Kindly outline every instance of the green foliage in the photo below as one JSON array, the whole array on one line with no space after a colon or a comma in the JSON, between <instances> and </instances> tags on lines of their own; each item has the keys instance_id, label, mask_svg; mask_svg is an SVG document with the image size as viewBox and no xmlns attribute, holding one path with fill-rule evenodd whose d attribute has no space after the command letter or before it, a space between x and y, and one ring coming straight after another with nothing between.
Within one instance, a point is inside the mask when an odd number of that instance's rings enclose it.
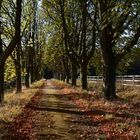
<instances>
[{"instance_id":1,"label":"green foliage","mask_svg":"<svg viewBox=\"0 0 140 140\"><path fill-rule=\"evenodd\" d=\"M96 75L102 75L103 67L103 65L101 53L101 49L100 48L96 48L95 51L94 55L90 61L90 65L95 67L96 73Z\"/></svg>"},{"instance_id":2,"label":"green foliage","mask_svg":"<svg viewBox=\"0 0 140 140\"><path fill-rule=\"evenodd\" d=\"M128 69L132 67L132 66L135 62L136 60L140 55L140 49L138 48L133 48L131 52L127 53L119 63L117 66L116 73L119 75L125 74L128 70ZM102 75L103 67L103 62L102 58L101 49L99 48L98 47L95 51L94 57L91 59L90 64L90 65L95 67L96 71L97 76L98 75ZM116 50L119 54L119 48L118 51Z\"/></svg>"},{"instance_id":3,"label":"green foliage","mask_svg":"<svg viewBox=\"0 0 140 140\"><path fill-rule=\"evenodd\" d=\"M137 57L140 56L140 49L138 48L133 48L131 52L126 54L123 58L119 63L118 67L117 68L117 73L118 75L125 74L129 68L133 67L132 66L135 62Z\"/></svg>"},{"instance_id":4,"label":"green foliage","mask_svg":"<svg viewBox=\"0 0 140 140\"><path fill-rule=\"evenodd\" d=\"M5 64L5 81L8 82L14 80L16 77L15 65L11 57L8 57L8 58ZM21 75L24 77L26 74L26 69L24 68L22 68Z\"/></svg>"},{"instance_id":5,"label":"green foliage","mask_svg":"<svg viewBox=\"0 0 140 140\"><path fill-rule=\"evenodd\" d=\"M23 61L28 63L28 59L32 52L29 52L30 47L34 49L34 64L41 69L43 67L38 63L47 64L49 68L61 72L64 70L63 61L63 57L67 57L70 53L72 59L73 57L77 65L83 61L85 57L86 59L92 47L93 41L94 40L92 36L93 26L98 25L95 36L104 28L108 27L107 33L110 32L108 35L107 42L112 39L112 50L115 55L119 54L126 53L123 58L119 63L117 67L117 74L123 74L131 67L135 60L139 50L137 49L131 49L126 51L127 42L131 41L131 40L139 25L140 17L140 13L139 8L140 2L128 0L120 1L111 0L107 1L103 0L103 3L107 6L103 15L103 20L100 24L100 16L97 11L97 20L95 25L89 18L89 17L94 18L96 8L100 11L99 6L95 4L100 2L95 0L91 7L90 6L89 1L87 1L87 9L88 14L86 18L86 23L83 19L83 13L84 13L81 0L69 0L64 2L64 14L66 22L68 46L67 51L66 51L64 39L64 32L62 23L63 23L61 15L62 15L59 1L55 0L43 0L38 10L38 15L34 15L35 12L33 8L33 0L29 1L25 0L23 3L21 26L22 53L24 60ZM2 39L5 46L3 50L7 47L15 32L14 23L15 25L15 0L3 0L2 16L3 32ZM103 67L103 60L100 46L95 50L95 56L91 60L89 65L93 65L96 69L96 75L102 75ZM11 80L15 78L15 67L13 62L11 58L9 57L6 62L5 69L5 80L7 81ZM22 68L22 75L25 76L26 74L25 64ZM100 42L100 36L97 36L96 43L99 46ZM37 27L33 30L34 22L33 24L35 18ZM86 47L84 49L84 32L85 34L85 40ZM85 25L86 31L83 31L84 23ZM33 34L35 34L35 40L32 39ZM128 24L129 22L128 26L124 26Z\"/></svg>"},{"instance_id":6,"label":"green foliage","mask_svg":"<svg viewBox=\"0 0 140 140\"><path fill-rule=\"evenodd\" d=\"M14 63L11 57L8 57L8 58L5 64L5 81L7 82L12 80L15 79L16 75L15 72L15 68Z\"/></svg>"},{"instance_id":7,"label":"green foliage","mask_svg":"<svg viewBox=\"0 0 140 140\"><path fill-rule=\"evenodd\" d=\"M47 63L47 65L49 68L59 72L62 72L63 70L63 56L65 56L65 53L62 40L61 35L62 34L57 33L55 34L51 37L49 38L45 48L44 49L45 53L44 54L44 60L46 65Z\"/></svg>"}]
</instances>

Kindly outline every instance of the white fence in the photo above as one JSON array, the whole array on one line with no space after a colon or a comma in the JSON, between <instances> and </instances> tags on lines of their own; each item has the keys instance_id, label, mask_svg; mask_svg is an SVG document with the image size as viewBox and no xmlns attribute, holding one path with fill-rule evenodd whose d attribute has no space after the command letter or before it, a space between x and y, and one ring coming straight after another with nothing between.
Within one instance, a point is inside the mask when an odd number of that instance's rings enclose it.
<instances>
[{"instance_id":1,"label":"white fence","mask_svg":"<svg viewBox=\"0 0 140 140\"><path fill-rule=\"evenodd\" d=\"M140 75L124 75L120 76L116 76L116 82L122 84L123 85L136 86L140 86ZM100 82L104 81L103 80L102 76L88 76L88 81Z\"/></svg>"}]
</instances>

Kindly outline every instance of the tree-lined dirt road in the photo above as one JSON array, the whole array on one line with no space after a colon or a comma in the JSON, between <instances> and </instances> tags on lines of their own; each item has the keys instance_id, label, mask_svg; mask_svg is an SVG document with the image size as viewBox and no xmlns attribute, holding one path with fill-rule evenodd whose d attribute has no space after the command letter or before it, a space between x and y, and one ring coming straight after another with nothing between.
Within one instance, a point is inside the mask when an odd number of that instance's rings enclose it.
<instances>
[{"instance_id":1,"label":"tree-lined dirt road","mask_svg":"<svg viewBox=\"0 0 140 140\"><path fill-rule=\"evenodd\" d=\"M5 140L23 140L21 139L28 140L58 140L56 139L63 140L68 140L89 139L87 140L93 139L92 135L91 135L94 131L94 127L90 121L91 120L85 119L85 117L86 113L84 111L80 111L74 104L66 95L60 94L59 88L53 86L52 82L50 81L46 81L44 87L40 88L38 92L24 108L22 113L16 118L15 119L14 123L9 126L9 131L7 135L2 138Z\"/></svg>"}]
</instances>

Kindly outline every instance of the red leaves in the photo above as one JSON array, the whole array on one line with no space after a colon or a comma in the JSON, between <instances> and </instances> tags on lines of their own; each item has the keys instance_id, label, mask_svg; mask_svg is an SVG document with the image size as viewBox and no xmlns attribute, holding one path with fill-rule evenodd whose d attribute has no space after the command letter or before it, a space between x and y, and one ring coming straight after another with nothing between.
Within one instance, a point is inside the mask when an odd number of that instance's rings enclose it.
<instances>
[{"instance_id":1,"label":"red leaves","mask_svg":"<svg viewBox=\"0 0 140 140\"><path fill-rule=\"evenodd\" d=\"M23 139L33 139L35 136L36 135L34 131L33 130L34 123L34 119L36 119L37 112L32 109L31 110L31 105L37 104L39 99L40 99L41 95L39 93L35 95L27 105L23 108L22 113L23 114L21 114L15 118L15 120L11 126L9 126L9 130L12 134L13 136Z\"/></svg>"},{"instance_id":2,"label":"red leaves","mask_svg":"<svg viewBox=\"0 0 140 140\"><path fill-rule=\"evenodd\" d=\"M63 87L65 89L60 91L63 91L60 93L66 94L68 93L67 97L74 102L74 104L80 108L80 109L88 112L88 117L95 125L96 123L96 128L94 133L96 134L96 138L103 138L109 140L116 139L127 140L125 139L130 140L137 139L137 136L138 138L140 131L140 127L136 124L140 124L140 117L135 117L138 116L138 113L140 110L139 108L132 105L132 103L126 103L120 100L113 101L109 102L101 98L99 94L95 93L92 94L92 92L86 94L80 93L80 90L73 90L69 88ZM81 138L84 138L86 133L85 131L82 135L81 133Z\"/></svg>"},{"instance_id":3,"label":"red leaves","mask_svg":"<svg viewBox=\"0 0 140 140\"><path fill-rule=\"evenodd\" d=\"M101 98L99 94L95 93L95 91L92 95L92 92L86 94L81 93L81 90L77 88L71 88L67 86L66 87L61 83L60 87L58 89L59 83L55 84L57 90L67 98L69 99L69 102L66 100L67 103L73 102L79 109L86 112L86 114L81 116L77 118L72 114L73 118L75 119L69 118L70 120L74 125L73 127L68 127L71 129L67 131L72 134L77 134L76 139L84 140L87 139L101 139L114 140L118 139L125 140L134 140L138 138L140 129L139 127L140 121L140 117L136 117L138 116L139 108L137 108L129 103L125 103L119 100L115 101L109 102ZM48 129L52 129L53 123L51 120L52 116L51 118L50 116L50 120L44 118L43 110L41 114L39 111L33 109L34 106L38 106L41 95L40 93L37 93L31 100L24 108L23 113L16 118L13 124L10 128L11 132L22 139L34 139L36 136L36 132L34 128L36 124L33 123L35 122L39 124L40 123L40 119L43 120L43 118L46 125L47 125Z\"/></svg>"}]
</instances>

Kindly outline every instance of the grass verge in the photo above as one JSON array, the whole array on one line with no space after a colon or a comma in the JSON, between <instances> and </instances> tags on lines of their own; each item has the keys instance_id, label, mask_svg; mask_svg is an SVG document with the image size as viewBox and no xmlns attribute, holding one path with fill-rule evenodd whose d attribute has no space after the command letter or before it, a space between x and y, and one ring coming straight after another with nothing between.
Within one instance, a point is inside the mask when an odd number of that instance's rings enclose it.
<instances>
[{"instance_id":1,"label":"grass verge","mask_svg":"<svg viewBox=\"0 0 140 140\"><path fill-rule=\"evenodd\" d=\"M41 80L36 82L32 85L31 84L31 88L27 88L23 87L22 93L16 94L15 95L15 91L11 92L5 94L5 99L4 104L0 106L0 139L4 134L5 132L6 134L6 130L4 129L8 124L12 123L12 122L16 116L20 114L23 108L37 92L39 87L43 86L44 82L44 79Z\"/></svg>"},{"instance_id":2,"label":"grass verge","mask_svg":"<svg viewBox=\"0 0 140 140\"><path fill-rule=\"evenodd\" d=\"M60 85L61 85L61 94L65 94L70 100L74 102L75 105L79 107L79 109L83 110L88 112L88 116L96 126L96 130L95 133L100 140L101 136L102 136L106 137L102 139L130 139L140 139L140 114L139 116L140 108L140 95L139 93L140 89L135 87L126 87L118 86L117 84L117 94L120 98L118 100L114 100L110 101L104 99L102 93L101 88L102 90L102 84L98 85L98 83L91 83L89 84L90 88L88 91L85 91L81 90L81 88L69 86L65 83L60 82L58 81L54 83L56 87Z\"/></svg>"}]
</instances>

